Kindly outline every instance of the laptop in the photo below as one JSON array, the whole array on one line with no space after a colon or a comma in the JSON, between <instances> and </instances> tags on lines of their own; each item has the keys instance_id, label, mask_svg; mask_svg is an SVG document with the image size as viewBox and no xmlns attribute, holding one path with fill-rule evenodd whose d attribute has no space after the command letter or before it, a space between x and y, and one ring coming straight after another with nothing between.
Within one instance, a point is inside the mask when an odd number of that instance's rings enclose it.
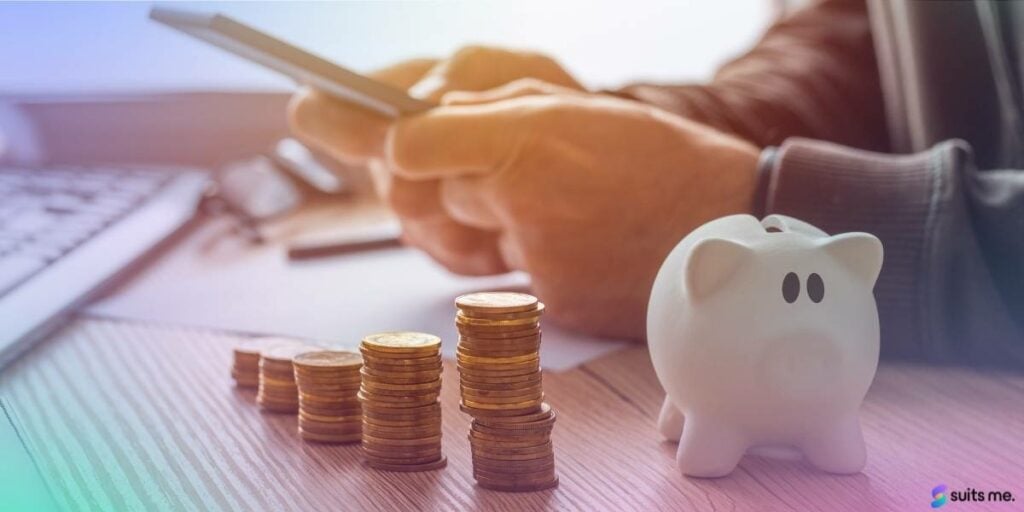
<instances>
[{"instance_id":1,"label":"laptop","mask_svg":"<svg viewBox=\"0 0 1024 512\"><path fill-rule=\"evenodd\" d=\"M209 182L207 174L197 170L150 167L108 167L96 166L39 168L0 166L0 369L50 332L105 285L112 282L193 219Z\"/></svg>"}]
</instances>

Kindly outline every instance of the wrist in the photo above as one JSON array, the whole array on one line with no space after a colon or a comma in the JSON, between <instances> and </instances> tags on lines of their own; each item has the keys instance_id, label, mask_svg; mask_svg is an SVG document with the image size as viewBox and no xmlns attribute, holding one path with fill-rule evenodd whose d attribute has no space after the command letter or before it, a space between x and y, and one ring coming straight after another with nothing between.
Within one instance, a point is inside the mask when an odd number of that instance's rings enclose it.
<instances>
[{"instance_id":1,"label":"wrist","mask_svg":"<svg viewBox=\"0 0 1024 512\"><path fill-rule=\"evenodd\" d=\"M770 146L763 149L760 154L755 172L755 186L753 198L753 205L752 214L759 219L764 217L767 213L767 199L769 192L772 170L774 167L777 159L778 149L776 146Z\"/></svg>"}]
</instances>

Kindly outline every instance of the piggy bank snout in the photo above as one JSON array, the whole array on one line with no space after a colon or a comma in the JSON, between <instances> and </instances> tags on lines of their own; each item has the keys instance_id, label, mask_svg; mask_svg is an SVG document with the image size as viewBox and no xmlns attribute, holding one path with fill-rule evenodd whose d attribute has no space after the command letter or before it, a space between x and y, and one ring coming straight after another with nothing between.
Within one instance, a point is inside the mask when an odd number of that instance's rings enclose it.
<instances>
[{"instance_id":1,"label":"piggy bank snout","mask_svg":"<svg viewBox=\"0 0 1024 512\"><path fill-rule=\"evenodd\" d=\"M765 343L763 356L764 384L792 398L812 398L827 393L835 383L843 378L847 363L843 349L838 340L823 331L800 330L787 333Z\"/></svg>"}]
</instances>

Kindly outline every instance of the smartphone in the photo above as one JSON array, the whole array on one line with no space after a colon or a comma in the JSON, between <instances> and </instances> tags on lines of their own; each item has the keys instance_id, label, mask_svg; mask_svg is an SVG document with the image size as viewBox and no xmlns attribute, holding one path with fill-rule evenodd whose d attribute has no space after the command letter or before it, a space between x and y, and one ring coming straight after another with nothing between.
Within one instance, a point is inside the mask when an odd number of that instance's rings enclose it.
<instances>
[{"instance_id":1,"label":"smartphone","mask_svg":"<svg viewBox=\"0 0 1024 512\"><path fill-rule=\"evenodd\" d=\"M412 97L404 91L354 72L231 18L217 13L201 13L157 6L151 9L149 16L153 20L286 75L300 84L308 85L387 116L394 117L421 112L436 105Z\"/></svg>"}]
</instances>

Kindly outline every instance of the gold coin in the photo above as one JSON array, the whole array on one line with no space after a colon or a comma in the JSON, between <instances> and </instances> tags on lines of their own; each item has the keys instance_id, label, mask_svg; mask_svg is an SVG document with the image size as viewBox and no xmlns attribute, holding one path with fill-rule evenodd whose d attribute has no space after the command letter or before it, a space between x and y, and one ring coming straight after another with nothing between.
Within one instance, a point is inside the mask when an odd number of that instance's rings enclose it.
<instances>
[{"instance_id":1,"label":"gold coin","mask_svg":"<svg viewBox=\"0 0 1024 512\"><path fill-rule=\"evenodd\" d=\"M430 389L399 390L385 389L377 389L367 385L365 385L361 388L368 399L378 399L386 401L394 401L403 398L407 398L413 401L418 401L429 396L437 397L440 391L440 386Z\"/></svg>"},{"instance_id":2,"label":"gold coin","mask_svg":"<svg viewBox=\"0 0 1024 512\"><path fill-rule=\"evenodd\" d=\"M367 336L362 341L362 347L379 352L428 352L438 350L442 340L434 335L416 332L387 332Z\"/></svg>"},{"instance_id":3,"label":"gold coin","mask_svg":"<svg viewBox=\"0 0 1024 512\"><path fill-rule=\"evenodd\" d=\"M261 364L274 363L283 363L290 366L294 357L304 353L322 351L321 347L306 345L286 344L288 345L280 345L271 347L261 352Z\"/></svg>"},{"instance_id":4,"label":"gold coin","mask_svg":"<svg viewBox=\"0 0 1024 512\"><path fill-rule=\"evenodd\" d=\"M373 350L364 346L360 348L360 353L365 357L379 364L405 365L416 364L427 364L441 357L439 351L435 349L427 351L409 352L411 351L399 352L386 352Z\"/></svg>"},{"instance_id":5,"label":"gold coin","mask_svg":"<svg viewBox=\"0 0 1024 512\"><path fill-rule=\"evenodd\" d=\"M489 403L463 399L462 402L466 407L479 410L515 410L534 409L540 406L543 397L538 398L521 402L499 403Z\"/></svg>"},{"instance_id":6,"label":"gold coin","mask_svg":"<svg viewBox=\"0 0 1024 512\"><path fill-rule=\"evenodd\" d=\"M547 458L553 458L553 446L550 439L538 443L524 444L517 446L470 438L471 453L474 458L483 458L501 460L521 460Z\"/></svg>"},{"instance_id":7,"label":"gold coin","mask_svg":"<svg viewBox=\"0 0 1024 512\"><path fill-rule=\"evenodd\" d=\"M477 408L468 406L464 401L460 401L460 410L469 414L475 418L499 416L519 416L533 413L539 410L540 406L527 407L521 408L493 409Z\"/></svg>"},{"instance_id":8,"label":"gold coin","mask_svg":"<svg viewBox=\"0 0 1024 512\"><path fill-rule=\"evenodd\" d=\"M259 401L259 404L262 410L273 413L288 414L292 414L296 413L299 405L295 404L279 403L263 401Z\"/></svg>"},{"instance_id":9,"label":"gold coin","mask_svg":"<svg viewBox=\"0 0 1024 512\"><path fill-rule=\"evenodd\" d=\"M482 345L463 342L457 346L457 353L461 353L465 355L481 357L497 357L536 354L540 352L540 343L536 343L529 345L518 346L510 345L507 346L498 344L492 345Z\"/></svg>"},{"instance_id":10,"label":"gold coin","mask_svg":"<svg viewBox=\"0 0 1024 512\"><path fill-rule=\"evenodd\" d=\"M519 461L493 461L486 459L473 459L473 469L489 473L495 473L516 475L537 473L545 471L554 471L555 465L553 458L537 459Z\"/></svg>"},{"instance_id":11,"label":"gold coin","mask_svg":"<svg viewBox=\"0 0 1024 512\"><path fill-rule=\"evenodd\" d=\"M428 413L418 413L414 415L399 415L376 414L376 410L368 414L364 409L363 414L363 419L364 423L371 423L376 425L397 427L402 426L423 426L427 425L440 424L441 418L440 412Z\"/></svg>"},{"instance_id":12,"label":"gold coin","mask_svg":"<svg viewBox=\"0 0 1024 512\"><path fill-rule=\"evenodd\" d=\"M501 369L479 368L475 366L470 367L462 364L456 364L461 377L465 380L473 380L487 382L500 382L495 379L508 378L518 378L512 380L526 380L542 371L537 363L532 363L522 367L517 366L510 368Z\"/></svg>"},{"instance_id":13,"label":"gold coin","mask_svg":"<svg viewBox=\"0 0 1024 512\"><path fill-rule=\"evenodd\" d=\"M457 308L468 311L498 313L514 313L537 309L538 300L531 295L513 292L479 292L462 295L455 299L455 304Z\"/></svg>"},{"instance_id":14,"label":"gold coin","mask_svg":"<svg viewBox=\"0 0 1024 512\"><path fill-rule=\"evenodd\" d=\"M500 391L505 391L519 389L529 389L535 387L543 387L543 381L542 374L538 373L527 380L516 382L485 382L469 380L464 378L460 379L460 389L468 389L481 392Z\"/></svg>"},{"instance_id":15,"label":"gold coin","mask_svg":"<svg viewBox=\"0 0 1024 512\"><path fill-rule=\"evenodd\" d=\"M464 396L470 396L485 400L489 398L503 398L521 396L532 396L543 392L543 385L537 384L532 386L516 387L510 387L506 389L497 390L479 389L465 385L461 386L461 394Z\"/></svg>"},{"instance_id":16,"label":"gold coin","mask_svg":"<svg viewBox=\"0 0 1024 512\"><path fill-rule=\"evenodd\" d=\"M374 407L400 409L411 408L431 404L437 401L437 394L435 393L429 395L405 398L406 397L394 397L383 395L368 395L361 391L357 395L363 403L365 408L370 404Z\"/></svg>"},{"instance_id":17,"label":"gold coin","mask_svg":"<svg viewBox=\"0 0 1024 512\"><path fill-rule=\"evenodd\" d=\"M442 360L440 355L434 355L424 358L377 358L365 353L364 358L364 368L369 368L378 371L425 371L437 369L441 368Z\"/></svg>"},{"instance_id":18,"label":"gold coin","mask_svg":"<svg viewBox=\"0 0 1024 512\"><path fill-rule=\"evenodd\" d=\"M528 471L526 467L514 472L510 467L506 470L498 469L494 470L477 466L473 467L474 476L478 478L482 477L509 482L530 482L553 478L555 469L553 464L541 466Z\"/></svg>"},{"instance_id":19,"label":"gold coin","mask_svg":"<svg viewBox=\"0 0 1024 512\"><path fill-rule=\"evenodd\" d=\"M528 448L537 446L551 441L550 430L542 434L535 434L518 436L498 435L484 434L476 432L472 432L468 435L468 439L479 448L485 449L490 448L502 449L515 448Z\"/></svg>"},{"instance_id":20,"label":"gold coin","mask_svg":"<svg viewBox=\"0 0 1024 512\"><path fill-rule=\"evenodd\" d=\"M357 396L363 403L370 402L374 405L382 406L403 407L408 406L413 407L421 405L428 405L436 401L439 395L437 391L430 391L419 394L407 394L400 392L393 392L394 394L386 394L363 389Z\"/></svg>"},{"instance_id":21,"label":"gold coin","mask_svg":"<svg viewBox=\"0 0 1024 512\"><path fill-rule=\"evenodd\" d=\"M315 371L321 369L338 370L359 369L362 365L362 357L358 353L347 351L324 351L308 352L296 355L292 361L295 366L301 368L308 368Z\"/></svg>"},{"instance_id":22,"label":"gold coin","mask_svg":"<svg viewBox=\"0 0 1024 512\"><path fill-rule=\"evenodd\" d=\"M309 395L328 400L339 400L354 399L359 387L358 385L341 388L334 386L312 386L299 384L298 390Z\"/></svg>"},{"instance_id":23,"label":"gold coin","mask_svg":"<svg viewBox=\"0 0 1024 512\"><path fill-rule=\"evenodd\" d=\"M539 466L545 466L554 464L555 460L555 453L549 450L545 453L541 453L533 455L529 455L530 459L525 459L526 455L521 456L507 456L510 457L519 457L514 459L495 459L487 457L487 454L478 450L474 450L472 456L473 464L492 465L508 464L512 466L528 466L532 465Z\"/></svg>"},{"instance_id":24,"label":"gold coin","mask_svg":"<svg viewBox=\"0 0 1024 512\"><path fill-rule=\"evenodd\" d=\"M428 445L410 446L397 446L393 444L383 445L384 446L366 442L365 435L361 445L364 453L367 457L395 459L406 458L412 459L432 456L439 457L443 453L442 446L440 442Z\"/></svg>"},{"instance_id":25,"label":"gold coin","mask_svg":"<svg viewBox=\"0 0 1024 512\"><path fill-rule=\"evenodd\" d=\"M440 377L440 372L429 373L422 373L421 376L416 378L394 377L390 375L386 376L380 376L368 374L364 374L361 382L379 385L385 384L392 385L417 385L437 381Z\"/></svg>"},{"instance_id":26,"label":"gold coin","mask_svg":"<svg viewBox=\"0 0 1024 512\"><path fill-rule=\"evenodd\" d=\"M474 468L473 474L478 483L483 485L485 481L488 485L506 486L510 489L523 490L527 489L534 490L539 486L547 485L555 479L555 472L553 467L536 472L519 474L509 474L482 470Z\"/></svg>"},{"instance_id":27,"label":"gold coin","mask_svg":"<svg viewBox=\"0 0 1024 512\"><path fill-rule=\"evenodd\" d=\"M422 380L427 378L427 381L436 380L441 372L441 367L439 364L427 370L417 370L401 371L381 370L370 367L363 367L359 374L364 379L370 378L374 379L391 381L391 379Z\"/></svg>"},{"instance_id":28,"label":"gold coin","mask_svg":"<svg viewBox=\"0 0 1024 512\"><path fill-rule=\"evenodd\" d=\"M538 403L543 399L544 395L543 391L536 391L536 392L513 395L514 396L479 396L468 393L461 393L463 401L470 401L467 405L475 403L486 404L500 408L502 408L497 406L531 403Z\"/></svg>"},{"instance_id":29,"label":"gold coin","mask_svg":"<svg viewBox=\"0 0 1024 512\"><path fill-rule=\"evenodd\" d=\"M328 414L326 415L307 412L306 409L300 406L298 413L300 418L305 418L312 421L326 423L341 423L362 422L362 413L356 414L343 415L337 414Z\"/></svg>"},{"instance_id":30,"label":"gold coin","mask_svg":"<svg viewBox=\"0 0 1024 512\"><path fill-rule=\"evenodd\" d=\"M461 351L457 351L457 360L467 366L483 366L488 368L500 366L505 367L517 367L527 366L527 363L539 364L539 356L536 352L525 355L502 357L482 357L463 354Z\"/></svg>"},{"instance_id":31,"label":"gold coin","mask_svg":"<svg viewBox=\"0 0 1024 512\"><path fill-rule=\"evenodd\" d=\"M543 314L545 307L543 303L538 302L536 308L525 311L506 313L498 313L490 311L475 310L469 309L459 309L457 314L463 317L490 320L513 320L517 319L539 317Z\"/></svg>"},{"instance_id":32,"label":"gold coin","mask_svg":"<svg viewBox=\"0 0 1024 512\"><path fill-rule=\"evenodd\" d=\"M358 379L360 375L359 371L362 366L342 369L327 369L324 367L317 367L317 369L311 369L311 367L300 366L299 364L294 364L294 373L298 378L302 378L311 381L323 381L328 382Z\"/></svg>"},{"instance_id":33,"label":"gold coin","mask_svg":"<svg viewBox=\"0 0 1024 512\"><path fill-rule=\"evenodd\" d=\"M491 490L506 492L534 492L551 489L557 487L559 483L558 477L556 475L552 481L539 484L526 485L513 483L509 484L498 481L481 480L477 478L477 483L480 487Z\"/></svg>"},{"instance_id":34,"label":"gold coin","mask_svg":"<svg viewBox=\"0 0 1024 512\"><path fill-rule=\"evenodd\" d=\"M332 372L325 372L321 373L317 372L310 372L296 366L294 373L295 377L304 381L313 383L336 384L341 384L359 380L361 377L360 371Z\"/></svg>"},{"instance_id":35,"label":"gold coin","mask_svg":"<svg viewBox=\"0 0 1024 512\"><path fill-rule=\"evenodd\" d=\"M500 340L516 339L540 336L542 335L542 330L539 326L526 329L516 330L512 331L508 330L490 330L478 329L468 326L458 326L459 333L460 337L481 343L485 343Z\"/></svg>"},{"instance_id":36,"label":"gold coin","mask_svg":"<svg viewBox=\"0 0 1024 512\"><path fill-rule=\"evenodd\" d=\"M460 333L457 339L457 345L476 347L484 349L489 348L516 348L530 346L539 346L542 338L542 334L540 329L528 329L521 331L505 331L497 335L481 337L475 336L471 333L467 334ZM512 336L517 332L522 334L518 336ZM485 333L488 335L494 334L492 333Z\"/></svg>"},{"instance_id":37,"label":"gold coin","mask_svg":"<svg viewBox=\"0 0 1024 512\"><path fill-rule=\"evenodd\" d=\"M366 389L373 390L389 390L410 392L411 391L420 391L437 390L441 388L441 380L438 379L424 383L408 384L397 384L378 382L369 379L362 384Z\"/></svg>"},{"instance_id":38,"label":"gold coin","mask_svg":"<svg viewBox=\"0 0 1024 512\"><path fill-rule=\"evenodd\" d=\"M320 394L308 393L304 390L298 390L298 398L302 401L312 404L326 407L333 406L340 407L346 405L358 405L360 402L356 396L358 389L352 393L348 393L342 396L327 396Z\"/></svg>"},{"instance_id":39,"label":"gold coin","mask_svg":"<svg viewBox=\"0 0 1024 512\"><path fill-rule=\"evenodd\" d=\"M357 380L341 381L330 382L314 381L301 378L295 380L297 385L304 390L318 390L330 393L342 393L348 390L357 389L362 382L361 378Z\"/></svg>"},{"instance_id":40,"label":"gold coin","mask_svg":"<svg viewBox=\"0 0 1024 512\"><path fill-rule=\"evenodd\" d=\"M436 400L434 402L420 406L402 408L397 410L391 407L378 408L375 403L363 403L363 409L364 415L386 419L398 420L409 419L426 416L439 416L441 412L440 402Z\"/></svg>"},{"instance_id":41,"label":"gold coin","mask_svg":"<svg viewBox=\"0 0 1024 512\"><path fill-rule=\"evenodd\" d=\"M306 431L301 428L298 429L301 438L306 441L310 441L324 443L335 443L340 444L357 443L361 441L361 433L351 434L322 434Z\"/></svg>"},{"instance_id":42,"label":"gold coin","mask_svg":"<svg viewBox=\"0 0 1024 512\"><path fill-rule=\"evenodd\" d=\"M363 432L368 435L385 439L402 440L421 439L433 436L441 435L441 430L439 427L435 429L429 428L409 429L406 431L383 431L364 424L363 427Z\"/></svg>"},{"instance_id":43,"label":"gold coin","mask_svg":"<svg viewBox=\"0 0 1024 512\"><path fill-rule=\"evenodd\" d=\"M527 477L514 477L510 475L493 474L486 472L478 472L474 471L474 477L480 487L492 490L497 490L505 492L535 492L540 490L549 489L557 485L558 481L557 477L553 468L548 470L546 476L539 476L545 473L534 474Z\"/></svg>"},{"instance_id":44,"label":"gold coin","mask_svg":"<svg viewBox=\"0 0 1024 512\"><path fill-rule=\"evenodd\" d=\"M329 417L353 417L357 416L361 417L362 413L361 406L351 407L319 407L308 403L299 401L300 411L312 416Z\"/></svg>"},{"instance_id":45,"label":"gold coin","mask_svg":"<svg viewBox=\"0 0 1024 512\"><path fill-rule=\"evenodd\" d=\"M504 330L522 330L532 326L539 325L539 316L535 316L512 319L489 319L465 316L457 312L455 319L456 325L461 326L494 328Z\"/></svg>"},{"instance_id":46,"label":"gold coin","mask_svg":"<svg viewBox=\"0 0 1024 512\"><path fill-rule=\"evenodd\" d=\"M536 322L518 325L469 325L456 321L455 323L460 335L464 337L489 339L490 338L498 337L506 339L524 337L534 335L540 332L540 324ZM510 335L513 333L517 334L514 336Z\"/></svg>"},{"instance_id":47,"label":"gold coin","mask_svg":"<svg viewBox=\"0 0 1024 512\"><path fill-rule=\"evenodd\" d=\"M380 425L364 421L364 429L372 435L377 435L380 437L388 437L393 434L402 434L421 433L420 437L426 437L430 435L440 435L442 426L440 422L436 421L405 426L394 426Z\"/></svg>"},{"instance_id":48,"label":"gold coin","mask_svg":"<svg viewBox=\"0 0 1024 512\"><path fill-rule=\"evenodd\" d=\"M382 463L369 459L368 464L371 468L384 471L403 472L411 472L435 470L445 468L447 464L447 459L443 457L441 459L434 462L411 464L390 464Z\"/></svg>"},{"instance_id":49,"label":"gold coin","mask_svg":"<svg viewBox=\"0 0 1024 512\"><path fill-rule=\"evenodd\" d=\"M415 439L395 439L378 437L364 434L364 442L373 445L406 446L416 446L440 443L442 436L439 434L433 436L423 437Z\"/></svg>"},{"instance_id":50,"label":"gold coin","mask_svg":"<svg viewBox=\"0 0 1024 512\"><path fill-rule=\"evenodd\" d=\"M305 431L317 434L322 434L345 435L361 433L361 424L352 425L342 424L336 424L318 423L300 419L297 425Z\"/></svg>"},{"instance_id":51,"label":"gold coin","mask_svg":"<svg viewBox=\"0 0 1024 512\"><path fill-rule=\"evenodd\" d=\"M363 438L362 449L366 458L389 459L415 459L427 457L440 457L443 452L442 446L440 442L431 445L402 447L390 445L379 447L368 443Z\"/></svg>"},{"instance_id":52,"label":"gold coin","mask_svg":"<svg viewBox=\"0 0 1024 512\"><path fill-rule=\"evenodd\" d=\"M424 456L412 457L382 457L363 452L367 462L372 461L381 464L402 464L406 465L423 464L438 461L443 455L439 448L435 453Z\"/></svg>"},{"instance_id":53,"label":"gold coin","mask_svg":"<svg viewBox=\"0 0 1024 512\"><path fill-rule=\"evenodd\" d=\"M533 383L542 381L543 377L542 371L531 372L517 375L482 376L469 373L460 370L460 381L462 385L483 389L487 389L486 386L514 385L525 386L529 383Z\"/></svg>"},{"instance_id":54,"label":"gold coin","mask_svg":"<svg viewBox=\"0 0 1024 512\"><path fill-rule=\"evenodd\" d=\"M557 419L557 415L549 409L545 415L544 408L547 404L543 403L541 412L522 416L515 416L492 418L484 418L474 419L471 424L472 429L481 429L485 431L491 430L495 432L507 431L512 432L547 428L551 428Z\"/></svg>"}]
</instances>

